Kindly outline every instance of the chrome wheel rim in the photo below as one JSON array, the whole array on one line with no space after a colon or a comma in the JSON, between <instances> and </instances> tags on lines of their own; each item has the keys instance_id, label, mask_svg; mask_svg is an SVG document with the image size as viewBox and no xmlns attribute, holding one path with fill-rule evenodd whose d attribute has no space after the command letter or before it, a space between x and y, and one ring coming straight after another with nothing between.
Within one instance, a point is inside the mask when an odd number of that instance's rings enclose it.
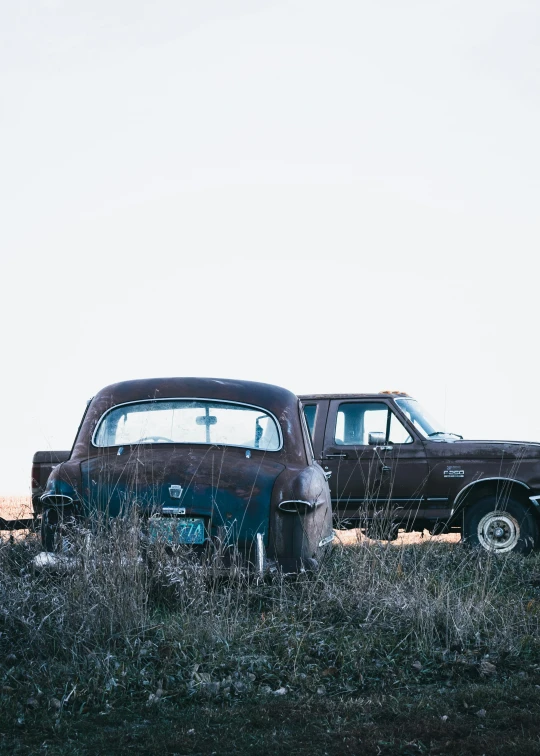
<instances>
[{"instance_id":1,"label":"chrome wheel rim","mask_svg":"<svg viewBox=\"0 0 540 756\"><path fill-rule=\"evenodd\" d=\"M505 553L513 550L516 546L520 537L520 528L519 524L515 518L507 513L497 512L491 512L483 517L478 524L477 532L480 545L487 550L498 553Z\"/></svg>"}]
</instances>

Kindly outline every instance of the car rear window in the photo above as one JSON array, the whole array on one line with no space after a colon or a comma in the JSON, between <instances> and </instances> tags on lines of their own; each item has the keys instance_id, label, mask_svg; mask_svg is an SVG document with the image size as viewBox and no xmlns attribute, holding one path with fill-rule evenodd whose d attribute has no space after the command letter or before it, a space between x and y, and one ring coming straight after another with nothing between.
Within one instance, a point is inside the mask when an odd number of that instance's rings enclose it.
<instances>
[{"instance_id":1,"label":"car rear window","mask_svg":"<svg viewBox=\"0 0 540 756\"><path fill-rule=\"evenodd\" d=\"M160 443L202 444L234 446L275 452L281 448L281 436L278 425L273 415L257 407L229 402L217 402L210 400L175 399L171 400L158 400L120 405L106 412L101 419L94 434L93 444L99 447Z\"/></svg>"}]
</instances>

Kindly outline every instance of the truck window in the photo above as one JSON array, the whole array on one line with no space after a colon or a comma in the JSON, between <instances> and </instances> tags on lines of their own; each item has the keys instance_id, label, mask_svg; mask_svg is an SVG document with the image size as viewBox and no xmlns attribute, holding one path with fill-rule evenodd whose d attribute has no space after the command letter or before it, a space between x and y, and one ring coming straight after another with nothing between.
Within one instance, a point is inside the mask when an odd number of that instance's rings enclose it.
<instances>
[{"instance_id":1,"label":"truck window","mask_svg":"<svg viewBox=\"0 0 540 756\"><path fill-rule=\"evenodd\" d=\"M335 444L340 445L369 445L369 433L377 433L382 435L386 443L394 444L411 443L412 438L406 429L386 404L381 402L361 402L357 403L345 403L340 405L337 413L335 433Z\"/></svg>"},{"instance_id":2,"label":"truck window","mask_svg":"<svg viewBox=\"0 0 540 756\"><path fill-rule=\"evenodd\" d=\"M408 431L393 412L389 409L390 417L391 416L388 443L393 444L412 443L413 440Z\"/></svg>"},{"instance_id":3,"label":"truck window","mask_svg":"<svg viewBox=\"0 0 540 756\"><path fill-rule=\"evenodd\" d=\"M312 439L313 437L314 428L317 409L316 403L311 405L304 405L304 413L306 421L311 437Z\"/></svg>"}]
</instances>

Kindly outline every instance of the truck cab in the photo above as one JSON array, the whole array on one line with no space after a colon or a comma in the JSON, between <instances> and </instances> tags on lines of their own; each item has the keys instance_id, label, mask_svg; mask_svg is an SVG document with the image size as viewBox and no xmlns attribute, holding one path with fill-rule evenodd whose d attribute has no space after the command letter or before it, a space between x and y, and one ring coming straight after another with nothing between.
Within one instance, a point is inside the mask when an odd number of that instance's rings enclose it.
<instances>
[{"instance_id":1,"label":"truck cab","mask_svg":"<svg viewBox=\"0 0 540 756\"><path fill-rule=\"evenodd\" d=\"M525 553L539 544L540 445L522 442L464 440L459 434L447 432L416 400L403 392L384 391L376 394L312 394L300 396L312 438L315 456L329 477L335 526L343 528L360 527L374 537L395 538L400 527L408 531L428 529L432 533L461 531L465 540L498 552L517 550Z\"/></svg>"}]
</instances>

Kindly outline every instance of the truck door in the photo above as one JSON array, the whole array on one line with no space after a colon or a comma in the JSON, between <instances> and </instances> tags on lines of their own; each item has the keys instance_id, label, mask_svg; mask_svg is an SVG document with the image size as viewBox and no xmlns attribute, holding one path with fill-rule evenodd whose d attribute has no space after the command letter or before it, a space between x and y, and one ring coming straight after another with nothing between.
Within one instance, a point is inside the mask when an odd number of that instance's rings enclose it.
<instances>
[{"instance_id":1,"label":"truck door","mask_svg":"<svg viewBox=\"0 0 540 756\"><path fill-rule=\"evenodd\" d=\"M382 515L401 521L415 517L423 497L423 489L428 476L428 467L424 446L412 427L406 427L391 409L388 403L374 399L332 400L329 405L322 457L323 468L332 472L330 482L335 519L356 522Z\"/></svg>"}]
</instances>

